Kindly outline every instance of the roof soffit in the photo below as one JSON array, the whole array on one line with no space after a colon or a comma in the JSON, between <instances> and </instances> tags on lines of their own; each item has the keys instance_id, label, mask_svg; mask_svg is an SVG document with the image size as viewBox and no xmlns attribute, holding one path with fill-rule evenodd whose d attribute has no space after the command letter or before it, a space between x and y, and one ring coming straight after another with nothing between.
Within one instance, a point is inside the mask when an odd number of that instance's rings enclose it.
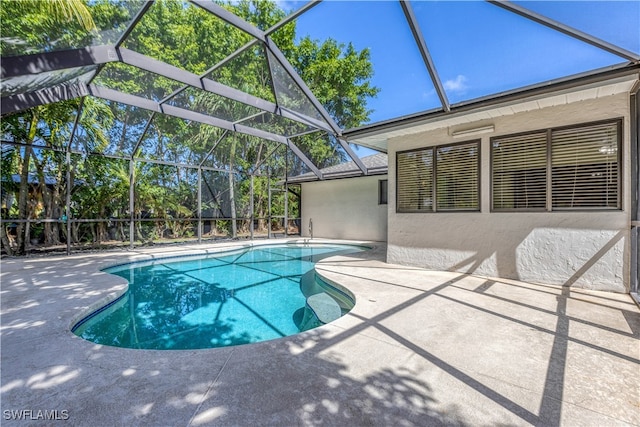
<instances>
[{"instance_id":1,"label":"roof soffit","mask_svg":"<svg viewBox=\"0 0 640 427\"><path fill-rule=\"evenodd\" d=\"M349 142L364 146L378 149L386 152L388 140L396 138L454 126L468 124L511 115L518 113L567 104L575 102L630 92L635 84L640 80L640 74L636 71L635 73L617 77L604 81L596 82L539 94L479 106L475 108L460 108L465 106L459 106L458 112L454 105L450 114L445 114L441 110L423 113L422 119L417 117L404 123L400 118L395 126L392 120L380 130L372 129L370 133L366 133L366 127L345 131L345 136Z\"/></svg>"}]
</instances>

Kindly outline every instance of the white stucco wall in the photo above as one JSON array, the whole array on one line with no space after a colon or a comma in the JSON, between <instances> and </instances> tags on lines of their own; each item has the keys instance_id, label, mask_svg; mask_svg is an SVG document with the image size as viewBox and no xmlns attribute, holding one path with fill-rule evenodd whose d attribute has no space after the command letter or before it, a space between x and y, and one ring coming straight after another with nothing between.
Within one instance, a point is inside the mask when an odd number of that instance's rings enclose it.
<instances>
[{"instance_id":1,"label":"white stucco wall","mask_svg":"<svg viewBox=\"0 0 640 427\"><path fill-rule=\"evenodd\" d=\"M519 279L526 281L622 292L628 291L629 277L630 189L629 166L630 151L629 94L622 93L596 99L581 101L483 120L476 125L494 124L495 132L465 139L453 139L447 127L389 140L389 199L388 262L417 266L433 269L465 272L488 276ZM623 117L623 211L594 212L490 213L490 137L533 130L617 118ZM475 139L481 137L481 213L396 213L395 201L396 151ZM471 123L466 127L471 128L475 125Z\"/></svg>"},{"instance_id":2,"label":"white stucco wall","mask_svg":"<svg viewBox=\"0 0 640 427\"><path fill-rule=\"evenodd\" d=\"M386 175L319 181L302 184L302 236L308 236L308 230L309 218L313 220L314 237L325 238L386 241L387 237L387 205L378 205L378 182L382 179L388 179Z\"/></svg>"}]
</instances>

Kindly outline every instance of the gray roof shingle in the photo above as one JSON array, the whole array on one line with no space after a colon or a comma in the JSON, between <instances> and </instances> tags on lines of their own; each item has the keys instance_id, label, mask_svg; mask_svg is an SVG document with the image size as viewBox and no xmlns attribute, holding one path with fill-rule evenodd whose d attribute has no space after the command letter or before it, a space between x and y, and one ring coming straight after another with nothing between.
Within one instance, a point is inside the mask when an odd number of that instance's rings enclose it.
<instances>
[{"instance_id":1,"label":"gray roof shingle","mask_svg":"<svg viewBox=\"0 0 640 427\"><path fill-rule=\"evenodd\" d=\"M355 162L351 161L321 169L324 179L333 179L362 176L362 173ZM370 175L386 174L388 167L388 158L386 153L379 153L361 158ZM311 172L288 178L288 183L293 183L306 182L318 180L317 176L312 172Z\"/></svg>"}]
</instances>

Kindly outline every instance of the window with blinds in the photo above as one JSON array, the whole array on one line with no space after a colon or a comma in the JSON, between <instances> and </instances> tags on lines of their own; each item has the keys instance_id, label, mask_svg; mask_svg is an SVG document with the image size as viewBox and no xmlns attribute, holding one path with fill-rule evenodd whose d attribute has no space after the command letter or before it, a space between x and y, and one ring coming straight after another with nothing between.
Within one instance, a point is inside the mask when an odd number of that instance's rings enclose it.
<instances>
[{"instance_id":1,"label":"window with blinds","mask_svg":"<svg viewBox=\"0 0 640 427\"><path fill-rule=\"evenodd\" d=\"M491 139L492 195L492 209L496 211L509 210L620 209L620 168L621 120L611 122L596 123L495 138Z\"/></svg>"},{"instance_id":2,"label":"window with blinds","mask_svg":"<svg viewBox=\"0 0 640 427\"><path fill-rule=\"evenodd\" d=\"M396 197L396 212L475 211L479 210L479 140L460 144L439 146L404 152L396 153L397 188Z\"/></svg>"},{"instance_id":3,"label":"window with blinds","mask_svg":"<svg viewBox=\"0 0 640 427\"><path fill-rule=\"evenodd\" d=\"M552 195L552 209L579 208L619 208L619 164L618 155L620 150L619 141L618 123L611 123L552 131L551 135Z\"/></svg>"},{"instance_id":4,"label":"window with blinds","mask_svg":"<svg viewBox=\"0 0 640 427\"><path fill-rule=\"evenodd\" d=\"M403 152L397 153L397 181L397 204L396 208L398 212L434 212L433 193L433 178L434 174L433 159L433 148L428 148L407 152Z\"/></svg>"},{"instance_id":5,"label":"window with blinds","mask_svg":"<svg viewBox=\"0 0 640 427\"><path fill-rule=\"evenodd\" d=\"M510 210L514 209L545 210L546 206L547 178L547 131L535 133L497 138L492 139L491 163L492 171L492 206L494 210Z\"/></svg>"},{"instance_id":6,"label":"window with blinds","mask_svg":"<svg viewBox=\"0 0 640 427\"><path fill-rule=\"evenodd\" d=\"M437 198L436 205L438 211L479 210L479 142L472 142L449 146L436 147L436 192Z\"/></svg>"}]
</instances>

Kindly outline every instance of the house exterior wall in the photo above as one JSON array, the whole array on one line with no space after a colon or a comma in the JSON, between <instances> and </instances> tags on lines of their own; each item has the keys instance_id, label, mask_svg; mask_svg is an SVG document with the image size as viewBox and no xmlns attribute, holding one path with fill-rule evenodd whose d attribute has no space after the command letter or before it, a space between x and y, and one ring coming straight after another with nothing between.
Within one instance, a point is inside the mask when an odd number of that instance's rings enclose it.
<instances>
[{"instance_id":1,"label":"house exterior wall","mask_svg":"<svg viewBox=\"0 0 640 427\"><path fill-rule=\"evenodd\" d=\"M544 108L486 120L477 125L494 124L495 132L465 139L451 137L447 128L391 139L388 143L389 165L388 262L440 270L456 271L487 276L619 292L629 292L629 244L631 220L630 211L630 117L629 94L622 93L591 100L580 100L563 105ZM490 137L623 117L622 142L622 210L593 212L491 212L490 187ZM481 171L480 212L456 213L396 213L396 152L481 138Z\"/></svg>"},{"instance_id":2,"label":"house exterior wall","mask_svg":"<svg viewBox=\"0 0 640 427\"><path fill-rule=\"evenodd\" d=\"M302 236L309 237L308 229L309 219L313 219L313 235L320 238L349 239L379 241L386 241L387 235L387 205L378 205L378 182L383 179L387 179L387 175L378 175L345 179L341 179L311 182L302 184L301 196Z\"/></svg>"}]
</instances>

